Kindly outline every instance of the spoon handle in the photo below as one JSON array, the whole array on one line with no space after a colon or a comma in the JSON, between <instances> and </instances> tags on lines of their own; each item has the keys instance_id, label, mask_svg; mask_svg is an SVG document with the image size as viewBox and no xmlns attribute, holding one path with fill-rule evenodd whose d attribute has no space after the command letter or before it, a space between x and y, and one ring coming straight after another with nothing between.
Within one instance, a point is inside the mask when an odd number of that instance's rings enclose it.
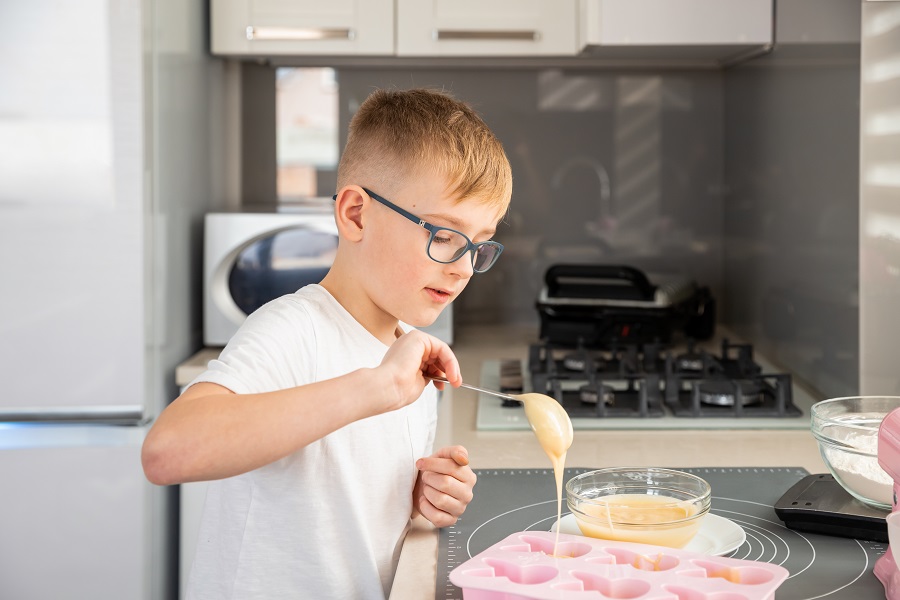
<instances>
[{"instance_id":1,"label":"spoon handle","mask_svg":"<svg viewBox=\"0 0 900 600\"><path fill-rule=\"evenodd\" d=\"M522 400L513 396L495 391L481 388L464 383L460 386L466 388L479 392L499 397L504 399L522 402ZM450 383L447 379L439 377L429 376L430 379L446 383Z\"/></svg>"}]
</instances>

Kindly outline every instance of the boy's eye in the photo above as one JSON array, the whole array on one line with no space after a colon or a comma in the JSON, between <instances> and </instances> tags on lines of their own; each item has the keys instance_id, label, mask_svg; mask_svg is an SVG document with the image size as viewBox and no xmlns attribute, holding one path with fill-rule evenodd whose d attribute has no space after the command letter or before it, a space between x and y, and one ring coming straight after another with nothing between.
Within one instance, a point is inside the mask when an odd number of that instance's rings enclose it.
<instances>
[{"instance_id":1,"label":"boy's eye","mask_svg":"<svg viewBox=\"0 0 900 600\"><path fill-rule=\"evenodd\" d=\"M451 242L451 238L446 236L436 235L435 235L433 239L434 244L435 243L442 244L448 244Z\"/></svg>"}]
</instances>

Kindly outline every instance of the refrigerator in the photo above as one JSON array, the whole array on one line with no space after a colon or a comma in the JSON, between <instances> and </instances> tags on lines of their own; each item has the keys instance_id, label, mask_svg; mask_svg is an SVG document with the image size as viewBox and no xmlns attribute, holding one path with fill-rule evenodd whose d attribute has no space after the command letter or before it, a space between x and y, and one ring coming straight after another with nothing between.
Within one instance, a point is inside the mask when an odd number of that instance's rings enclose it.
<instances>
[{"instance_id":1,"label":"refrigerator","mask_svg":"<svg viewBox=\"0 0 900 600\"><path fill-rule=\"evenodd\" d=\"M216 151L222 67L204 49L205 4L162 0L54 2L0 2L0 21L11 25L0 41L0 391L0 599L162 600L178 597L178 487L157 487L146 481L139 461L143 439L159 412L177 395L174 367L200 347L200 261L203 213L214 207Z\"/></svg>"}]
</instances>

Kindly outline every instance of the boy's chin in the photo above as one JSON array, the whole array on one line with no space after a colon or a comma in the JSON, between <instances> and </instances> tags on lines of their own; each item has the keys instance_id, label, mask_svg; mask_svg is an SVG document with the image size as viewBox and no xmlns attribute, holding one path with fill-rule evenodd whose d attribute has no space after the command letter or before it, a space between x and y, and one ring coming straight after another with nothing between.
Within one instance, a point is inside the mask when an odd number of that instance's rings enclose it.
<instances>
[{"instance_id":1,"label":"boy's chin","mask_svg":"<svg viewBox=\"0 0 900 600\"><path fill-rule=\"evenodd\" d=\"M417 328L424 328L432 325L437 319L442 311L439 311L433 314L419 315L418 318L413 319L405 321L407 324Z\"/></svg>"},{"instance_id":2,"label":"boy's chin","mask_svg":"<svg viewBox=\"0 0 900 600\"><path fill-rule=\"evenodd\" d=\"M425 328L430 326L436 321L436 317L429 319L420 319L412 321L407 321L407 324L417 328Z\"/></svg>"}]
</instances>

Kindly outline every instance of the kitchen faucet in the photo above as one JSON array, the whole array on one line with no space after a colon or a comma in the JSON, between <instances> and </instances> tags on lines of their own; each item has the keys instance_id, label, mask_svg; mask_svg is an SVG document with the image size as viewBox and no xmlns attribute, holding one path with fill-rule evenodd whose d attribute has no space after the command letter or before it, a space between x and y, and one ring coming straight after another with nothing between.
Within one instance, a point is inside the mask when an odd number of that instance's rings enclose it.
<instances>
[{"instance_id":1,"label":"kitchen faucet","mask_svg":"<svg viewBox=\"0 0 900 600\"><path fill-rule=\"evenodd\" d=\"M596 174L600 184L600 199L599 224L613 220L613 214L611 198L611 188L609 176L607 170L598 160L583 155L579 155L571 158L566 161L555 171L551 180L551 188L555 190L559 189L565 176L573 169L579 167L587 167Z\"/></svg>"}]
</instances>

